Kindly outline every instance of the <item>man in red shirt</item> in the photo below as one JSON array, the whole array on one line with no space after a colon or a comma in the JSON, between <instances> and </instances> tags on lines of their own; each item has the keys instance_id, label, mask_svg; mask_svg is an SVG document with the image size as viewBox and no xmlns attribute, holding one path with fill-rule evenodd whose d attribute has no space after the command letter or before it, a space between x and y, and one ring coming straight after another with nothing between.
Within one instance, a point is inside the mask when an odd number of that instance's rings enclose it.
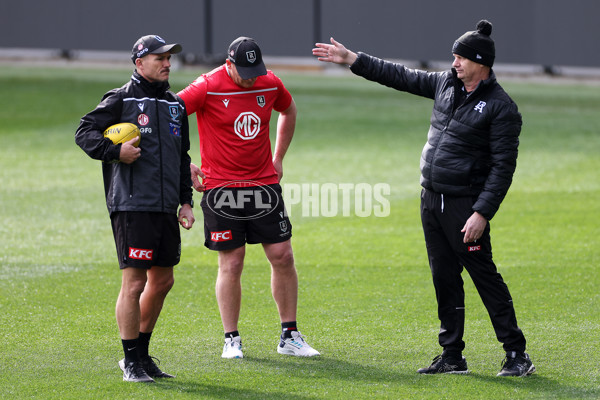
<instances>
[{"instance_id":1,"label":"man in red shirt","mask_svg":"<svg viewBox=\"0 0 600 400\"><path fill-rule=\"evenodd\" d=\"M282 162L294 134L297 110L292 97L279 78L265 67L259 45L252 38L240 37L230 44L226 63L201 76L178 94L185 102L188 115L196 112L200 139L201 169L191 163L192 180L195 189L204 192L202 201L205 229L205 247L219 252L219 267L216 285L216 293L225 335L222 358L243 358L242 346L238 326L241 301L241 279L246 244L261 243L272 268L272 293L278 308L282 327L281 339L277 349L278 353L299 356L315 356L320 354L306 343L297 328L296 320L298 281L291 244L292 228L284 206L279 182L283 174ZM275 149L272 155L269 135L269 126L272 110L279 112Z\"/></svg>"}]
</instances>

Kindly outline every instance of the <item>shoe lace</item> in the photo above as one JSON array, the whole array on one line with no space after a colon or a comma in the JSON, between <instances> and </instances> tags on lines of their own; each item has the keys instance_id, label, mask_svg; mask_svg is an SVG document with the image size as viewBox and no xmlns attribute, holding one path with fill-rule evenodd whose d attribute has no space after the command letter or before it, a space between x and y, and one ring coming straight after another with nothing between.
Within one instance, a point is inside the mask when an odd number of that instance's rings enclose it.
<instances>
[{"instance_id":1,"label":"shoe lace","mask_svg":"<svg viewBox=\"0 0 600 400\"><path fill-rule=\"evenodd\" d=\"M433 366L438 363L442 359L442 355L440 354L441 355L437 355L432 361L431 367L432 366Z\"/></svg>"},{"instance_id":2,"label":"shoe lace","mask_svg":"<svg viewBox=\"0 0 600 400\"><path fill-rule=\"evenodd\" d=\"M226 341L225 345L227 348L228 349L240 349L241 351L242 345L241 339L239 342L238 342L234 340L229 340L231 341Z\"/></svg>"},{"instance_id":3,"label":"shoe lace","mask_svg":"<svg viewBox=\"0 0 600 400\"><path fill-rule=\"evenodd\" d=\"M137 362L133 364L133 371L136 376L140 377L146 375L148 375L147 374L141 363Z\"/></svg>"},{"instance_id":4,"label":"shoe lace","mask_svg":"<svg viewBox=\"0 0 600 400\"><path fill-rule=\"evenodd\" d=\"M460 367L460 360L452 358L444 357L442 353L434 358L430 368L434 368L440 371L453 371Z\"/></svg>"},{"instance_id":5,"label":"shoe lace","mask_svg":"<svg viewBox=\"0 0 600 400\"><path fill-rule=\"evenodd\" d=\"M300 331L296 331L297 333L296 335L292 335L292 339L295 340L296 340L301 343L305 343L305 341L304 339L306 336L302 334L301 333Z\"/></svg>"},{"instance_id":6,"label":"shoe lace","mask_svg":"<svg viewBox=\"0 0 600 400\"><path fill-rule=\"evenodd\" d=\"M158 366L161 363L159 359L153 356L148 355L146 358L144 358L141 364L143 368L147 371L153 371L160 370Z\"/></svg>"},{"instance_id":7,"label":"shoe lace","mask_svg":"<svg viewBox=\"0 0 600 400\"><path fill-rule=\"evenodd\" d=\"M147 361L153 363L158 366L161 362L157 357L151 356L149 354Z\"/></svg>"},{"instance_id":8,"label":"shoe lace","mask_svg":"<svg viewBox=\"0 0 600 400\"><path fill-rule=\"evenodd\" d=\"M505 357L501 364L502 369L507 369L505 370L512 369L517 361L517 357L513 357L505 356Z\"/></svg>"}]
</instances>

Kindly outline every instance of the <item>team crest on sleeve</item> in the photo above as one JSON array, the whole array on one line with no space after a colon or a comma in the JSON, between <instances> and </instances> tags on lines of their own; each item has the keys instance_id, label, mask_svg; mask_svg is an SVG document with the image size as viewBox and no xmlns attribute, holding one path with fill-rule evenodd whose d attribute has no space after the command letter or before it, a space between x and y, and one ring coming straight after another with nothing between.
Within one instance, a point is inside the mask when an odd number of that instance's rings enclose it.
<instances>
[{"instance_id":1,"label":"team crest on sleeve","mask_svg":"<svg viewBox=\"0 0 600 400\"><path fill-rule=\"evenodd\" d=\"M260 107L264 107L266 103L265 97L264 95L260 95L255 98L257 98L257 102Z\"/></svg>"},{"instance_id":2,"label":"team crest on sleeve","mask_svg":"<svg viewBox=\"0 0 600 400\"><path fill-rule=\"evenodd\" d=\"M169 111L171 116L173 120L177 120L177 119L179 116L179 106L174 105L170 105L172 106L169 106Z\"/></svg>"}]
</instances>

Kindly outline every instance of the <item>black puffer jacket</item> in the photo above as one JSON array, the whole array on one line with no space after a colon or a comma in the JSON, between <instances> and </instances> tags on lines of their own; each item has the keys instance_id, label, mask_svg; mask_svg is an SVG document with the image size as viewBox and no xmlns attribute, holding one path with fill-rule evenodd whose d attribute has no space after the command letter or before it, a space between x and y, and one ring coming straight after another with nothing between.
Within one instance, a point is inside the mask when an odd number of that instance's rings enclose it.
<instances>
[{"instance_id":1,"label":"black puffer jacket","mask_svg":"<svg viewBox=\"0 0 600 400\"><path fill-rule=\"evenodd\" d=\"M92 111L82 117L75 136L76 143L91 157L102 161L106 201L109 212L124 211L136 211L176 213L180 204L192 204L192 196L189 149L190 147L187 115L183 101L169 90L168 82L150 83L134 71L131 80L120 88L112 90L105 94L100 104ZM108 139L103 137L103 131L110 126L122 122L129 122L139 126L141 133L141 157L131 164L118 163L121 145L115 145Z\"/></svg>"},{"instance_id":2,"label":"black puffer jacket","mask_svg":"<svg viewBox=\"0 0 600 400\"><path fill-rule=\"evenodd\" d=\"M431 72L409 69L402 65L382 60L359 52L358 58L351 68L352 72L365 78L390 87L434 100L427 142L421 155L421 185L426 189L450 196L471 196L475 199L473 209L489 220L495 215L511 184L516 164L522 119L516 105L497 82L493 70L489 79L482 81L462 104L462 81L457 78L454 70L443 72Z\"/></svg>"}]
</instances>

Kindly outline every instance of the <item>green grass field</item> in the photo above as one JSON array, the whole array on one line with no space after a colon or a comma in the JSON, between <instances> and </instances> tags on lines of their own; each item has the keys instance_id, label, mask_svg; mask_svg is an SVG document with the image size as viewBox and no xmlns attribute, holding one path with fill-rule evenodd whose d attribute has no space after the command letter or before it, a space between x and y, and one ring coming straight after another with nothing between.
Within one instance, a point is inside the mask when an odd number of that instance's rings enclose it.
<instances>
[{"instance_id":1,"label":"green grass field","mask_svg":"<svg viewBox=\"0 0 600 400\"><path fill-rule=\"evenodd\" d=\"M88 158L72 140L80 117L95 106L106 91L127 81L130 70L62 69L2 66L0 73L0 206L0 399L175 399L198 398L223 399L532 399L600 398L600 279L597 269L600 259L600 134L599 129L600 91L597 85L501 82L519 105L524 119L517 173L512 187L492 225L495 260L510 289L537 373L528 378L496 378L504 354L473 284L465 272L467 311L465 355L472 373L466 376L421 376L415 372L438 354L436 305L419 218L419 158L428 127L432 102L384 88L356 77L281 74L300 108L296 135L285 162L285 183L389 183L390 214L386 217L319 217L302 214L300 204L291 208L294 236L293 241L300 280L299 326L311 345L323 353L319 359L297 359L278 355L275 350L280 327L269 284L269 269L260 246L249 247L243 280L244 294L240 324L246 359L221 360L222 330L214 293L216 255L204 248L201 212L196 208L198 221L191 231L182 233L183 257L152 340L151 353L162 360L162 368L178 377L149 385L124 383L116 361L123 357L113 310L121 281L104 200L100 164ZM173 71L171 83L176 92L193 79L196 72ZM191 155L195 161L200 157L194 133Z\"/></svg>"}]
</instances>

